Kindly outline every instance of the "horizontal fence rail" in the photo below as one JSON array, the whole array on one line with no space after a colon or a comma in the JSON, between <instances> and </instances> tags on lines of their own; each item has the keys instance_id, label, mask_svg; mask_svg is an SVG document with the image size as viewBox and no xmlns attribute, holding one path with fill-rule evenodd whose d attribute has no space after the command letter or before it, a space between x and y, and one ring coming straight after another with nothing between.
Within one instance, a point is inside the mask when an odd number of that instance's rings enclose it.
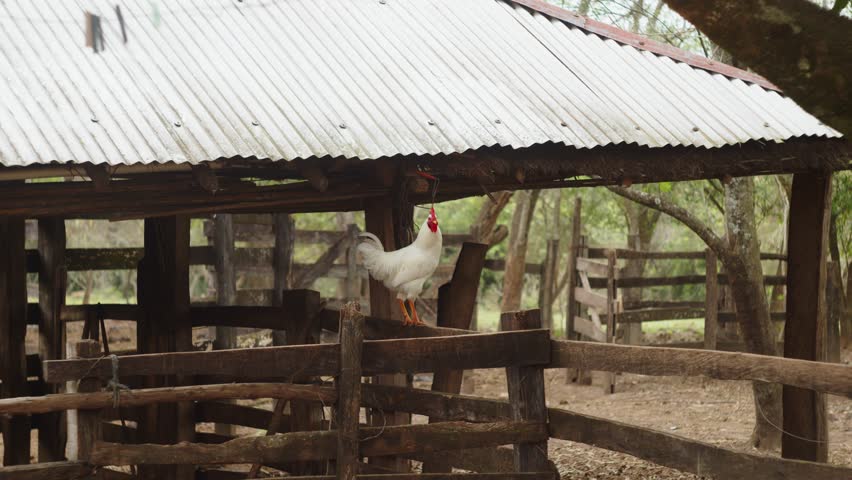
<instances>
[{"instance_id":1,"label":"horizontal fence rail","mask_svg":"<svg viewBox=\"0 0 852 480\"><path fill-rule=\"evenodd\" d=\"M464 335L460 336L368 341L364 343L364 375L431 372L441 368L473 369L546 364L550 362L550 338L548 330L528 330L524 331ZM121 358L118 367L118 377L149 375L205 375L215 371L217 375L247 377L268 376L272 371L277 377L288 378L295 375L310 376L331 376L339 373L339 344L320 344L194 352L185 352L130 355ZM112 372L111 363L104 359L72 359L44 361L44 380L51 383L74 381L87 377L111 378Z\"/></svg>"}]
</instances>

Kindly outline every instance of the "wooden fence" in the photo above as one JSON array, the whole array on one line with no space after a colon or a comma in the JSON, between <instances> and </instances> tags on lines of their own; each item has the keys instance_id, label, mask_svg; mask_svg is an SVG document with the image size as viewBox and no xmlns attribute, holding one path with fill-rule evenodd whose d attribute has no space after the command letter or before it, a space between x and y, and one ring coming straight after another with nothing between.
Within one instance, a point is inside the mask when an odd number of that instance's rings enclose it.
<instances>
[{"instance_id":1,"label":"wooden fence","mask_svg":"<svg viewBox=\"0 0 852 480\"><path fill-rule=\"evenodd\" d=\"M285 292L291 307L196 307L192 313L198 324L265 328L276 318L276 325L289 331L324 329L340 335L336 343L102 357L100 344L88 339L77 344L77 359L44 361L39 367L47 384L76 383L78 392L0 399L0 415L10 417L77 411L72 460L1 468L0 478L13 480L43 478L135 478L134 474L111 469L116 466L137 466L139 473L199 467L197 478L245 478L245 474L219 469L215 465L255 464L296 474L296 478L456 478L461 479L556 478L544 447L548 438L570 440L628 454L672 468L714 478L767 478L852 479L852 468L771 457L735 451L662 432L545 406L543 368L572 368L657 375L688 375L723 379L774 382L852 398L852 370L850 366L730 352L618 345L550 339L549 331L534 328L540 325L539 311L503 314L501 332L484 334L461 329L433 327L406 328L388 320L361 316L354 306L342 310L322 309L307 318L291 306L297 298L309 305L317 293ZM507 368L508 402L401 387L361 384L362 374L438 372L447 369ZM179 443L159 445L133 443L146 428L143 409L177 403L188 407L193 422L224 422L269 432L277 424L279 435L233 437L201 432ZM460 474L436 473L372 477L380 471L362 460L391 454L480 473ZM430 424L378 427L359 424L361 408L390 409L429 416ZM291 414L220 402L240 398L273 398L290 403ZM148 389L143 385L150 376L181 379L183 384ZM319 417L298 412L333 410L332 424ZM118 417L138 422L136 428L115 423ZM317 377L335 377L333 385ZM130 389L111 388L120 382Z\"/></svg>"}]
</instances>

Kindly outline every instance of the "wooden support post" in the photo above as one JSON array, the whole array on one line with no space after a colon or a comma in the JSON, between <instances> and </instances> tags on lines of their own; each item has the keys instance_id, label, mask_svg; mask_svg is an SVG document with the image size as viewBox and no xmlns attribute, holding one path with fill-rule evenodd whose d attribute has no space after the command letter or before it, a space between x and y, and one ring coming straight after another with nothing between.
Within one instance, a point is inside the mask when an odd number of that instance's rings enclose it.
<instances>
[{"instance_id":1,"label":"wooden support post","mask_svg":"<svg viewBox=\"0 0 852 480\"><path fill-rule=\"evenodd\" d=\"M827 322L827 361L837 363L841 362L841 348L840 325L842 320L844 299L842 289L842 283L837 285L837 279L841 279L840 264L832 261L827 263L827 283L826 290L827 310L826 314Z\"/></svg>"},{"instance_id":2,"label":"wooden support post","mask_svg":"<svg viewBox=\"0 0 852 480\"><path fill-rule=\"evenodd\" d=\"M554 285L556 281L559 246L559 239L549 239L547 243L545 259L542 265L542 273L540 278L539 301L539 308L542 313L542 322L543 328L553 329L553 301Z\"/></svg>"},{"instance_id":3,"label":"wooden support post","mask_svg":"<svg viewBox=\"0 0 852 480\"><path fill-rule=\"evenodd\" d=\"M337 478L341 480L355 480L360 463L359 444L359 434L361 395L361 363L364 334L364 318L361 314L358 303L353 302L344 306L341 310L340 339L340 362L341 368L337 383L338 399L335 420L338 432L338 446L336 463L337 473Z\"/></svg>"},{"instance_id":4,"label":"wooden support post","mask_svg":"<svg viewBox=\"0 0 852 480\"><path fill-rule=\"evenodd\" d=\"M606 337L607 343L611 344L615 343L615 332L616 328L615 315L615 311L617 299L617 292L615 282L616 256L616 251L611 249L606 251L607 261L607 291L606 314L607 326ZM605 393L612 394L615 390L616 372L607 372L607 383L605 387Z\"/></svg>"},{"instance_id":5,"label":"wooden support post","mask_svg":"<svg viewBox=\"0 0 852 480\"><path fill-rule=\"evenodd\" d=\"M568 340L578 340L580 336L575 333L574 323L574 319L579 313L579 306L576 301L575 294L575 290L579 283L576 268L580 245L581 237L581 213L582 201L580 197L576 197L575 200L572 221L571 241L569 247L568 261L566 267L568 269L567 278L567 298L566 313L564 321L564 338ZM579 379L579 372L575 369L566 369L566 383L569 384Z\"/></svg>"},{"instance_id":6,"label":"wooden support post","mask_svg":"<svg viewBox=\"0 0 852 480\"><path fill-rule=\"evenodd\" d=\"M28 395L25 352L25 339L27 324L26 260L25 243L25 228L23 219L5 217L0 219L0 381L0 398L20 397ZM30 460L30 419L26 417L1 418L4 450L3 464L7 466L13 465L28 464Z\"/></svg>"},{"instance_id":7,"label":"wooden support post","mask_svg":"<svg viewBox=\"0 0 852 480\"><path fill-rule=\"evenodd\" d=\"M642 325L640 321L636 323L624 323L619 326L623 332L623 343L629 345L640 345L642 338ZM624 276L629 277L640 277L644 269L643 266L645 260L636 258L627 260ZM629 303L641 301L642 297L642 288L622 288L624 303ZM639 235L629 235L627 245L628 249L639 251L641 250L641 243Z\"/></svg>"},{"instance_id":8,"label":"wooden support post","mask_svg":"<svg viewBox=\"0 0 852 480\"><path fill-rule=\"evenodd\" d=\"M39 288L39 357L40 361L64 359L66 355L66 328L59 315L65 303L67 272L65 263L66 237L64 220L60 218L46 218L38 220ZM67 434L65 414L59 412L42 415L39 421L38 462L48 462L64 460ZM62 389L59 385L44 384L45 393L60 393Z\"/></svg>"},{"instance_id":9,"label":"wooden support post","mask_svg":"<svg viewBox=\"0 0 852 480\"><path fill-rule=\"evenodd\" d=\"M346 256L347 274L345 281L345 293L346 301L360 300L360 288L361 280L358 274L357 255L357 248L359 231L357 225L353 224L348 224L347 229L348 247Z\"/></svg>"},{"instance_id":10,"label":"wooden support post","mask_svg":"<svg viewBox=\"0 0 852 480\"><path fill-rule=\"evenodd\" d=\"M217 304L225 306L236 304L236 268L234 261L235 235L232 214L215 214L213 221L213 245L215 253L215 264ZM237 348L237 328L224 326L212 327L214 336L213 349L219 350ZM223 435L233 435L234 430L231 424L215 423L214 428L215 433Z\"/></svg>"},{"instance_id":11,"label":"wooden support post","mask_svg":"<svg viewBox=\"0 0 852 480\"><path fill-rule=\"evenodd\" d=\"M189 218L184 215L145 219L144 246L144 257L140 263L138 287L139 303L143 310L142 320L137 323L138 349L140 353L154 353L192 350L192 328L189 310ZM182 402L175 405L156 405L147 407L139 424L140 437L147 443L171 444L182 441L193 442L195 431L195 422L192 402ZM140 468L141 478L191 478L193 470L184 467L179 470L172 467ZM189 383L190 379L185 377L171 378L147 377L144 385L149 388Z\"/></svg>"},{"instance_id":12,"label":"wooden support post","mask_svg":"<svg viewBox=\"0 0 852 480\"><path fill-rule=\"evenodd\" d=\"M388 252L397 248L392 205L393 197L365 199L365 217L366 231L372 233L378 237ZM369 284L370 302L370 316L401 321L402 317L393 294L380 282L370 278ZM410 423L410 414L399 412L392 412L374 410L370 411L370 424L378 426L404 425ZM373 458L369 461L375 465L398 471L409 471L408 462L402 459ZM379 375L374 379L374 383L386 385L408 386L407 376L403 374Z\"/></svg>"},{"instance_id":13,"label":"wooden support post","mask_svg":"<svg viewBox=\"0 0 852 480\"><path fill-rule=\"evenodd\" d=\"M273 295L273 305L278 306L282 305L284 291L291 287L292 266L296 232L294 219L287 213L275 213L273 217L273 232L275 241L273 253L273 274L274 278ZM287 345L286 333L282 330L274 330L272 334L273 345L280 346Z\"/></svg>"},{"instance_id":14,"label":"wooden support post","mask_svg":"<svg viewBox=\"0 0 852 480\"><path fill-rule=\"evenodd\" d=\"M708 350L715 350L717 346L718 318L718 308L719 304L718 289L717 256L713 250L708 248L705 252L706 277L705 288L705 310L704 333L704 348Z\"/></svg>"},{"instance_id":15,"label":"wooden support post","mask_svg":"<svg viewBox=\"0 0 852 480\"><path fill-rule=\"evenodd\" d=\"M790 206L788 233L788 264L786 310L786 324L784 332L784 357L823 361L826 357L826 316L825 299L827 238L831 193L831 175L823 173L794 174ZM794 387L783 386L783 430L788 433L782 436L782 457L827 462L828 443L825 395L812 391Z\"/></svg>"},{"instance_id":16,"label":"wooden support post","mask_svg":"<svg viewBox=\"0 0 852 480\"><path fill-rule=\"evenodd\" d=\"M543 370L542 366L527 366L525 367L510 367L506 369L509 403L511 404L513 420L523 421L547 422L548 416L545 398L545 391ZM515 471L520 472L543 472L551 469L547 454L548 445L546 440L534 443L518 444L514 445L514 455ZM536 310L516 312L509 312L501 314L501 330L505 331L541 328L540 311Z\"/></svg>"},{"instance_id":17,"label":"wooden support post","mask_svg":"<svg viewBox=\"0 0 852 480\"><path fill-rule=\"evenodd\" d=\"M485 244L465 242L459 254L451 281L440 287L439 292L437 321L438 327L469 329L476 306L476 302L482 270L489 246ZM434 373L431 391L458 394L461 390L464 370L441 370ZM422 472L427 473L448 473L452 470L449 465L437 462L424 462ZM439 418L430 418L430 422L446 420Z\"/></svg>"},{"instance_id":18,"label":"wooden support post","mask_svg":"<svg viewBox=\"0 0 852 480\"><path fill-rule=\"evenodd\" d=\"M71 416L76 416L76 433L75 440L76 452L72 452L71 459L85 462L89 459L94 443L102 439L101 418L101 410L75 410ZM80 358L97 358L102 355L100 342L93 340L81 340L75 344L75 357ZM101 381L95 378L80 380L77 385L77 393L83 393L95 392L101 389Z\"/></svg>"}]
</instances>

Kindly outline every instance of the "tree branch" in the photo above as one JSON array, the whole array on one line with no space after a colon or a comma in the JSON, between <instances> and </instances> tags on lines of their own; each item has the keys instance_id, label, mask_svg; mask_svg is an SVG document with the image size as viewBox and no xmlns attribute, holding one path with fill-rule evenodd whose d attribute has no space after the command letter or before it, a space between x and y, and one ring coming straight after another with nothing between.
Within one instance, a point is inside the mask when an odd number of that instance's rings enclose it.
<instances>
[{"instance_id":1,"label":"tree branch","mask_svg":"<svg viewBox=\"0 0 852 480\"><path fill-rule=\"evenodd\" d=\"M764 0L760 2L749 2L737 0L665 0L670 7L692 23L712 40L745 64L774 83L803 108L847 136L852 135L852 97L849 86L852 82L852 20L830 12L807 0Z\"/></svg>"},{"instance_id":2,"label":"tree branch","mask_svg":"<svg viewBox=\"0 0 852 480\"><path fill-rule=\"evenodd\" d=\"M611 186L607 189L620 196L652 209L660 211L681 222L702 239L710 248L716 252L719 257L727 258L729 250L725 241L717 235L706 225L687 210L666 199L637 190L628 189L621 187Z\"/></svg>"}]
</instances>

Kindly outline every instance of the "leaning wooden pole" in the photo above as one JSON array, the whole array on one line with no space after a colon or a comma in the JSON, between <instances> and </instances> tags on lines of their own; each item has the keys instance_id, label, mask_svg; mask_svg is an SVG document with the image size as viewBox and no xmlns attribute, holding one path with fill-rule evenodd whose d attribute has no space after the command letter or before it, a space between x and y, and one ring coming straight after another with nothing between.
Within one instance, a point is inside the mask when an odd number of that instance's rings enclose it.
<instances>
[{"instance_id":1,"label":"leaning wooden pole","mask_svg":"<svg viewBox=\"0 0 852 480\"><path fill-rule=\"evenodd\" d=\"M73 444L76 448L72 450L70 459L85 462L89 460L94 443L102 439L101 419L100 410L76 410L72 416L76 424L76 433ZM83 340L75 344L75 356L79 358L97 358L101 356L101 346L99 342L94 340ZM89 393L99 391L101 382L97 379L83 379L78 382L76 388L78 393Z\"/></svg>"},{"instance_id":2,"label":"leaning wooden pole","mask_svg":"<svg viewBox=\"0 0 852 480\"><path fill-rule=\"evenodd\" d=\"M790 358L824 361L827 353L826 336L827 330L825 297L827 244L831 198L831 175L823 173L794 174L791 195L788 234L788 262L786 312L786 323L784 333L784 356ZM819 393L794 387L784 386L783 391L783 417L782 456L786 458L826 462L828 453L828 440L825 396Z\"/></svg>"},{"instance_id":3,"label":"leaning wooden pole","mask_svg":"<svg viewBox=\"0 0 852 480\"><path fill-rule=\"evenodd\" d=\"M336 464L338 480L352 480L356 478L360 462L359 445L359 433L361 398L361 364L364 334L364 318L357 303L353 302L344 306L341 310L340 329L340 362L341 368L337 383L338 399L335 420L338 431L338 443Z\"/></svg>"},{"instance_id":4,"label":"leaning wooden pole","mask_svg":"<svg viewBox=\"0 0 852 480\"><path fill-rule=\"evenodd\" d=\"M233 217L231 214L220 214L215 215L213 219L213 245L215 253L215 265L217 304L224 306L236 305L236 267L234 259L235 249L235 237ZM213 349L229 349L236 348L237 344L236 328L224 326L211 327L215 336L213 343ZM232 424L215 423L214 428L215 433L222 435L233 435L234 431Z\"/></svg>"}]
</instances>

